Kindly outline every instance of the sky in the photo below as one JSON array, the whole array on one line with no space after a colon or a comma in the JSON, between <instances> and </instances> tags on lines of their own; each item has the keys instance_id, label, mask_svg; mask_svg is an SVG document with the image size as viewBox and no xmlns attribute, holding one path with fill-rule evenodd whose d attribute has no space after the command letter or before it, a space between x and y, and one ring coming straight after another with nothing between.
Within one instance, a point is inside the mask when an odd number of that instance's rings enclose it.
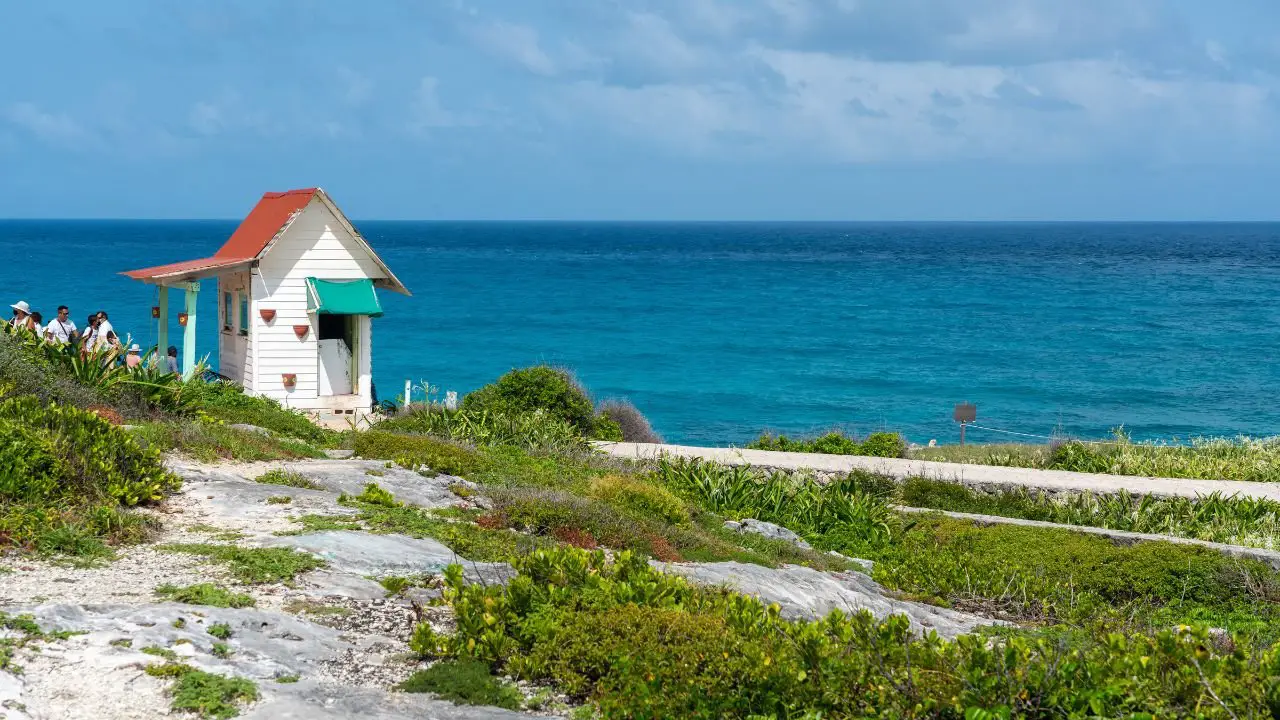
<instances>
[{"instance_id":1,"label":"sky","mask_svg":"<svg viewBox=\"0 0 1280 720\"><path fill-rule=\"evenodd\" d=\"M313 0L0 2L0 218L230 218L243 216L263 191L321 185L355 219L784 220L1269 220L1280 216L1280 5L1272 0L416 0L344 3Z\"/></svg>"}]
</instances>

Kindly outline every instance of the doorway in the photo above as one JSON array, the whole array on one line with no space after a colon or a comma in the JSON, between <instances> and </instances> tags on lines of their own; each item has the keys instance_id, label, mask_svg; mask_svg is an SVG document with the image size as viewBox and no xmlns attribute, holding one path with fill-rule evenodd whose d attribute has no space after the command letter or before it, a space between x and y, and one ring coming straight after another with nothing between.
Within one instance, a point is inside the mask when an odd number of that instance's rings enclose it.
<instances>
[{"instance_id":1,"label":"doorway","mask_svg":"<svg viewBox=\"0 0 1280 720\"><path fill-rule=\"evenodd\" d=\"M355 394L359 376L358 363L358 343L361 316L340 314L318 314L319 394L323 396L346 395Z\"/></svg>"}]
</instances>

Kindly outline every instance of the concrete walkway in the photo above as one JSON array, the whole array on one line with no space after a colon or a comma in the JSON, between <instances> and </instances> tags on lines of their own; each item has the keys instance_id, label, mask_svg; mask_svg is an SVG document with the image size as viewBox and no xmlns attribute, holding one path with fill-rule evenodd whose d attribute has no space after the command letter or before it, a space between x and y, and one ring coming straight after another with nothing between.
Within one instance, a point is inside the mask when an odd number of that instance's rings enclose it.
<instances>
[{"instance_id":1,"label":"concrete walkway","mask_svg":"<svg viewBox=\"0 0 1280 720\"><path fill-rule=\"evenodd\" d=\"M1127 491L1132 493L1195 498L1215 492L1280 501L1280 483L1177 479L1114 475L899 459L769 451L731 448L716 448L640 443L594 443L597 449L616 458L651 460L661 456L697 458L728 465L746 465L778 469L846 473L853 470L867 471L901 480L916 477L944 480L975 486L1039 489L1054 491L1109 493Z\"/></svg>"}]
</instances>

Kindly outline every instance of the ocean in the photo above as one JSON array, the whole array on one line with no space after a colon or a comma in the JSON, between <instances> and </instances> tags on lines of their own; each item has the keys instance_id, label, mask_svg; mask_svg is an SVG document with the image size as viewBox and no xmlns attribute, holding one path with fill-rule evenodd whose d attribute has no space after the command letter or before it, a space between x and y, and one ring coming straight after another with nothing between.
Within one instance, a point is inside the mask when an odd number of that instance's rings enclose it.
<instances>
[{"instance_id":1,"label":"ocean","mask_svg":"<svg viewBox=\"0 0 1280 720\"><path fill-rule=\"evenodd\" d=\"M1280 224L453 223L356 221L357 226L414 294L409 298L383 293L385 316L374 323L374 380L380 397L397 397L407 379L465 393L513 367L546 362L571 367L598 398L628 397L669 441L702 444L743 444L763 430L807 434L836 427L857 433L898 429L914 442L957 442L952 406L967 401L978 405L978 426L1035 436L1104 437L1120 426L1137 439L1170 439L1204 435L1279 435ZM24 298L49 319L58 304L68 304L77 323L94 310L107 309L118 331L147 346L157 338L150 312L156 289L117 275L119 271L212 254L234 229L236 221L70 221L0 220L0 238L7 260L0 267L7 304ZM214 283L207 280L201 296L198 354L216 353ZM1013 441L1022 437L971 428L971 442Z\"/></svg>"}]
</instances>

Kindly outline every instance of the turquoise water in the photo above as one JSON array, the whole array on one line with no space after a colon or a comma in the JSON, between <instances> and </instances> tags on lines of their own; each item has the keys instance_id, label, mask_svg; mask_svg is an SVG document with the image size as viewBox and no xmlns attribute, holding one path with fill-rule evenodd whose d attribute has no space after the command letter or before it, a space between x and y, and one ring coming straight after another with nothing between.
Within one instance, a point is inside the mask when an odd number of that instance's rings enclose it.
<instances>
[{"instance_id":1,"label":"turquoise water","mask_svg":"<svg viewBox=\"0 0 1280 720\"><path fill-rule=\"evenodd\" d=\"M672 442L742 443L764 428L803 433L837 425L858 432L899 428L915 441L958 439L950 414L955 402L976 402L981 425L1040 435L1059 429L1084 437L1102 436L1121 424L1138 438L1280 433L1276 350L1280 343L1280 224L501 224L357 222L362 231L414 293L412 298L383 294L386 316L374 325L374 373L380 396L395 397L409 378L465 393L514 366L545 362L571 366L598 396L628 396ZM78 323L92 310L107 308L118 330L152 343L156 332L149 316L155 289L116 275L121 270L211 254L232 231L234 221L0 221L0 238L8 252L0 277L12 302L22 297L50 316L58 303L67 303ZM199 324L199 354L215 351L213 322ZM208 281L200 299L204 319L215 316L213 285ZM996 441L1005 437L973 429L971 440Z\"/></svg>"}]
</instances>

